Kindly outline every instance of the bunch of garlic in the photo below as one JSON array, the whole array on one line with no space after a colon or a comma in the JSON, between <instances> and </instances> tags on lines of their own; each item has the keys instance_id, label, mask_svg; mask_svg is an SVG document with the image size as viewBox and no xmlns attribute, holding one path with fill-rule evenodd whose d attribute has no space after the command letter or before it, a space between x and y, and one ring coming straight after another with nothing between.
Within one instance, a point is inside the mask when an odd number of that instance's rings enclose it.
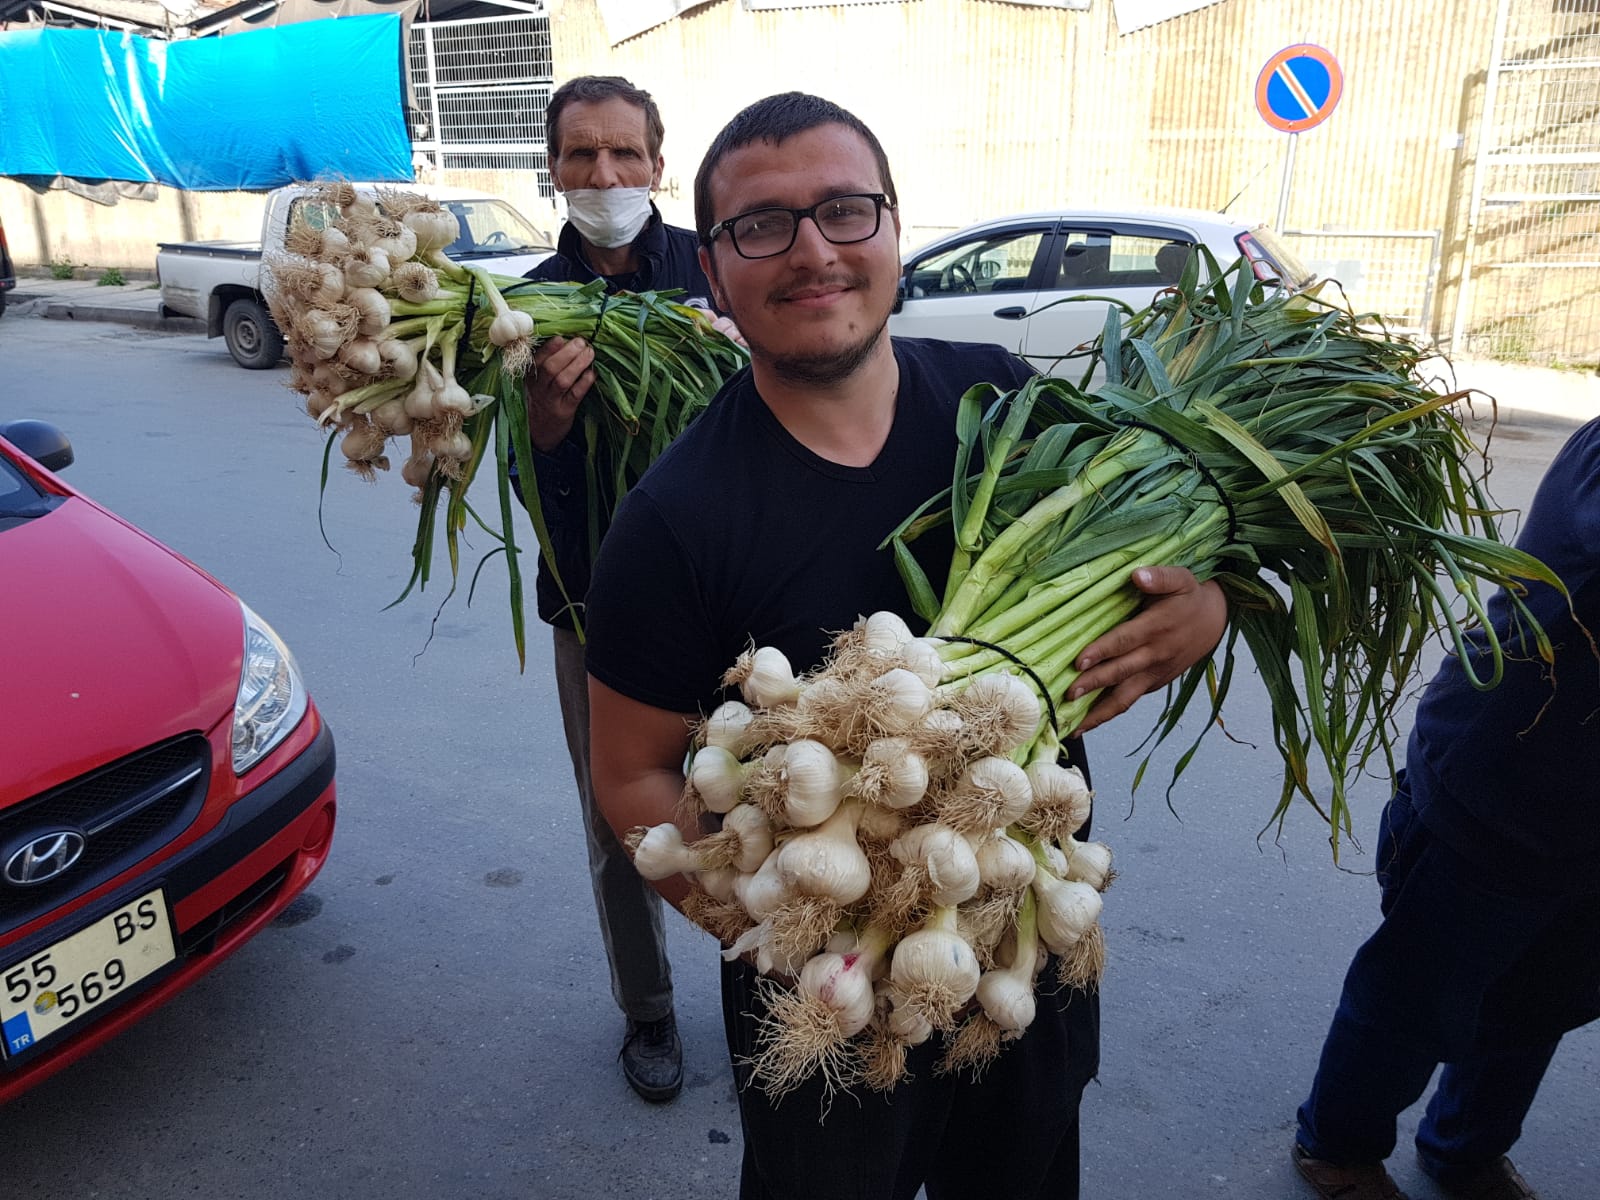
<instances>
[{"instance_id":1,"label":"bunch of garlic","mask_svg":"<svg viewBox=\"0 0 1600 1200\"><path fill-rule=\"evenodd\" d=\"M777 1095L820 1071L828 1086L890 1088L904 1075L907 1050L939 1032L945 1039L945 1069L980 1069L1032 1022L1038 978L1051 955L1061 984L1093 987L1104 966L1100 894L1112 879L1109 849L1071 836L1087 822L1092 797L1078 769L1060 765L1060 747L1030 678L1003 668L967 676L945 662L940 640L915 637L898 615L880 611L837 638L822 669L797 678L781 651L767 646L743 654L723 680L744 697L717 707L698 727L678 824L632 830L627 841L641 874L651 880L684 873L694 883L684 911L726 944L725 957L747 956L773 981L754 1069L763 1086ZM706 813L720 818L720 830L686 844L678 830L700 828Z\"/></svg>"}]
</instances>

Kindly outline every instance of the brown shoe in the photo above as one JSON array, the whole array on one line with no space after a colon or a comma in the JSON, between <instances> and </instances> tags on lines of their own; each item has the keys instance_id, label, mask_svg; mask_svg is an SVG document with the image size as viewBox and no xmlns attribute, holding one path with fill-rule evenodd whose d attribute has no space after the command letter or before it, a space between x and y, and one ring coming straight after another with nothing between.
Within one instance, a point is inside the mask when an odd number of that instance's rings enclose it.
<instances>
[{"instance_id":1,"label":"brown shoe","mask_svg":"<svg viewBox=\"0 0 1600 1200\"><path fill-rule=\"evenodd\" d=\"M1498 1161L1488 1166L1460 1175L1453 1175L1448 1180L1436 1179L1439 1187L1446 1194L1459 1200L1538 1200L1537 1195L1506 1157L1502 1156Z\"/></svg>"},{"instance_id":2,"label":"brown shoe","mask_svg":"<svg viewBox=\"0 0 1600 1200\"><path fill-rule=\"evenodd\" d=\"M1300 1173L1323 1200L1409 1200L1389 1175L1381 1163L1350 1165L1340 1165L1312 1157L1296 1143L1292 1152L1292 1160Z\"/></svg>"}]
</instances>

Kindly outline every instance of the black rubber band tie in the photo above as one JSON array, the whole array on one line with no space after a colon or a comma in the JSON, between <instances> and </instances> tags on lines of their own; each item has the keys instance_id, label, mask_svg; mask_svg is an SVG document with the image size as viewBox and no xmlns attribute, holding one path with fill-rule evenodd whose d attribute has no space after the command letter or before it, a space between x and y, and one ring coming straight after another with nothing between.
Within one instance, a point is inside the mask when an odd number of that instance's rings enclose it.
<instances>
[{"instance_id":1,"label":"black rubber band tie","mask_svg":"<svg viewBox=\"0 0 1600 1200\"><path fill-rule=\"evenodd\" d=\"M1205 465L1193 449L1178 441L1164 430L1134 418L1113 419L1113 423L1124 428L1132 427L1151 432L1183 455L1216 493L1228 516L1228 544L1238 544L1238 521L1230 497L1213 474Z\"/></svg>"},{"instance_id":2,"label":"black rubber band tie","mask_svg":"<svg viewBox=\"0 0 1600 1200\"><path fill-rule=\"evenodd\" d=\"M975 638L956 635L943 635L938 640L969 644L993 651L1019 666L1038 687L1046 707L1051 728L1059 745L1062 741L1058 719L1049 689L1031 666L1019 657L1002 646Z\"/></svg>"},{"instance_id":3,"label":"black rubber band tie","mask_svg":"<svg viewBox=\"0 0 1600 1200\"><path fill-rule=\"evenodd\" d=\"M469 284L465 298L464 315L464 325L465 335L470 339L472 327L477 306L475 299L476 276L469 274Z\"/></svg>"}]
</instances>

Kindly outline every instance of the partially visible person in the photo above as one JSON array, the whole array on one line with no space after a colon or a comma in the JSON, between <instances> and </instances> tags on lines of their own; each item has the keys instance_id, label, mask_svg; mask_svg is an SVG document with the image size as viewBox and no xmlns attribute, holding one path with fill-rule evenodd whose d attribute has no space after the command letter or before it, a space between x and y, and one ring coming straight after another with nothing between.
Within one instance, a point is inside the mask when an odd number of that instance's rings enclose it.
<instances>
[{"instance_id":1,"label":"partially visible person","mask_svg":"<svg viewBox=\"0 0 1600 1200\"><path fill-rule=\"evenodd\" d=\"M1447 659L1422 696L1396 792L1383 813L1377 859L1383 921L1351 962L1309 1097L1301 1107L1294 1161L1315 1192L1328 1200L1395 1200L1404 1196L1383 1165L1397 1146L1397 1115L1422 1097L1437 1066L1445 1064L1415 1139L1419 1164L1447 1195L1472 1200L1531 1200L1537 1196L1508 1158L1562 1035L1600 1017L1600 662L1591 633L1600 635L1600 424L1597 419L1576 432L1547 470L1517 544L1552 568L1570 590L1571 604L1549 585L1533 584L1525 600L1556 648L1554 669L1542 665L1529 646L1515 648L1499 686L1480 692L1458 658ZM1502 642L1510 644L1512 607L1503 591L1491 599L1489 617ZM1472 637L1476 674L1489 670L1481 635Z\"/></svg>"},{"instance_id":2,"label":"partially visible person","mask_svg":"<svg viewBox=\"0 0 1600 1200\"><path fill-rule=\"evenodd\" d=\"M578 407L594 384L593 349L583 338L553 337L541 344L524 386L540 503L553 543L559 582L540 556L536 587L539 616L553 626L555 675L563 723L582 808L595 903L610 970L613 995L627 1022L619 1059L626 1079L638 1094L651 1101L671 1100L682 1087L682 1050L676 1024L660 897L640 876L595 805L589 766L589 708L578 623L592 567L583 435L575 420ZM710 286L698 262L695 232L665 224L651 199L663 171L663 120L650 94L617 76L582 76L564 83L551 96L545 115L551 178L566 200L568 217L558 235L557 252L527 274L529 279L584 283L603 278L607 292L682 289L681 301L709 308ZM719 317L717 326L736 337L733 326Z\"/></svg>"},{"instance_id":3,"label":"partially visible person","mask_svg":"<svg viewBox=\"0 0 1600 1200\"><path fill-rule=\"evenodd\" d=\"M981 381L1013 390L1032 374L1028 365L997 347L890 338L885 331L899 280L897 196L883 147L860 119L818 97L789 93L750 105L718 135L696 175L696 223L715 300L745 334L753 359L630 491L602 548L587 602L593 769L598 803L616 829L671 821L681 792L690 721L718 702L721 674L751 641L783 650L798 671L820 664L831 631L848 627L862 614L886 608L916 622L891 556L877 549L886 533L948 483L956 452L956 410L963 391ZM925 1184L928 1200L1069 1200L1079 1193L1079 1097L1098 1067L1098 999L1092 991L1046 988L1034 1023L978 1079L937 1073L938 1039L911 1050L909 1078L891 1091L825 1101L817 1079L775 1104L751 1079L749 1063L764 1005L754 968L736 961L723 964L723 1011L744 1136L740 1200L911 1200ZM1149 605L1085 651L1080 691L1104 690L1088 723L1105 721L1209 654L1226 625L1226 602L1215 584L1199 584L1187 570L1151 566L1134 573ZM933 578L947 568L954 545L946 531L918 538L913 549ZM659 885L675 904L683 900L685 881L675 876Z\"/></svg>"}]
</instances>

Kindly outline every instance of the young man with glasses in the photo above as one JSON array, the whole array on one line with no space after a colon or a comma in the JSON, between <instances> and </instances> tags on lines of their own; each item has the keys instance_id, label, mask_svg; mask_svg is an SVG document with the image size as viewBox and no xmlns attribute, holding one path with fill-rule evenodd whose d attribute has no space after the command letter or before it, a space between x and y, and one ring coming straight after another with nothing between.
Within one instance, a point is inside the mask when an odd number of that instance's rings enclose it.
<instances>
[{"instance_id":1,"label":"young man with glasses","mask_svg":"<svg viewBox=\"0 0 1600 1200\"><path fill-rule=\"evenodd\" d=\"M974 383L1018 387L1031 369L998 347L888 338L886 328L899 279L897 197L882 146L857 118L825 100L793 93L762 100L736 116L712 144L694 185L702 262L719 306L739 324L753 360L630 492L602 549L588 600L594 784L602 811L618 830L672 820L681 790L688 721L718 702L721 673L751 641L783 649L798 670L819 663L831 631L849 627L861 613L887 608L916 621L890 555L876 549L887 531L950 482L958 398ZM1078 1195L1078 1098L1098 1064L1098 1008L1093 993L1046 989L1034 1024L977 1080L937 1072L938 1039L910 1052L911 1077L889 1092L827 1101L816 1079L775 1105L748 1076L763 1003L754 969L737 961L723 966L723 1010L744 1132L741 1200L911 1200L923 1185L930 1200L1061 1200ZM1088 725L1108 719L1208 654L1225 628L1226 606L1219 590L1179 568L1143 567L1135 579L1151 598L1146 610L1085 650L1082 690L1105 689ZM953 549L948 537L930 536L913 545L925 570L940 578ZM660 885L669 900L681 904L686 884L676 876Z\"/></svg>"}]
</instances>

